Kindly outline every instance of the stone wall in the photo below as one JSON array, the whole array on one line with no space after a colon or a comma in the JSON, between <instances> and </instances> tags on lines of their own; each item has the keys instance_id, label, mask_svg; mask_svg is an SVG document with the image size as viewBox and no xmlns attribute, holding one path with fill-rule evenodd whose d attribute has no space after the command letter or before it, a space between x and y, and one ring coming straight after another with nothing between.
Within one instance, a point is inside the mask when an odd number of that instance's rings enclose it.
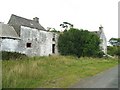
<instances>
[{"instance_id":1,"label":"stone wall","mask_svg":"<svg viewBox=\"0 0 120 90\"><path fill-rule=\"evenodd\" d=\"M0 38L0 51L18 52L21 53L25 54L29 56L47 56L55 54L58 54L57 44L58 42L58 34L57 34L53 32L49 32L40 30L27 27L21 26L20 35L20 39L18 40L19 39L4 38L5 39ZM55 51L53 54L53 43L55 46L54 51ZM53 42L53 38L54 36L55 40Z\"/></svg>"},{"instance_id":2,"label":"stone wall","mask_svg":"<svg viewBox=\"0 0 120 90\"><path fill-rule=\"evenodd\" d=\"M21 53L27 54L29 56L46 56L51 55L53 54L52 49L52 45L53 43L57 45L56 42L58 41L53 42L52 40L53 38L53 33L51 32L44 31L30 28L28 27L21 26L20 36L21 40L19 42L17 51ZM55 54L59 53L57 51L57 46L55 48ZM56 40L58 40L57 38Z\"/></svg>"}]
</instances>

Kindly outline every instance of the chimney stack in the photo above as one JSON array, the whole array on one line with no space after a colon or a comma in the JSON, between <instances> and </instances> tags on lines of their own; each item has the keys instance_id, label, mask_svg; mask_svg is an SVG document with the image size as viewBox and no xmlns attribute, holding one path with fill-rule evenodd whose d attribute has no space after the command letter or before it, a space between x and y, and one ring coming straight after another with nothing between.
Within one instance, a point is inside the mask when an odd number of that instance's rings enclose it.
<instances>
[{"instance_id":1,"label":"chimney stack","mask_svg":"<svg viewBox=\"0 0 120 90\"><path fill-rule=\"evenodd\" d=\"M32 19L36 22L39 23L39 19L40 18L36 17Z\"/></svg>"},{"instance_id":2,"label":"chimney stack","mask_svg":"<svg viewBox=\"0 0 120 90\"><path fill-rule=\"evenodd\" d=\"M99 30L102 30L103 29L102 25L100 25Z\"/></svg>"}]
</instances>

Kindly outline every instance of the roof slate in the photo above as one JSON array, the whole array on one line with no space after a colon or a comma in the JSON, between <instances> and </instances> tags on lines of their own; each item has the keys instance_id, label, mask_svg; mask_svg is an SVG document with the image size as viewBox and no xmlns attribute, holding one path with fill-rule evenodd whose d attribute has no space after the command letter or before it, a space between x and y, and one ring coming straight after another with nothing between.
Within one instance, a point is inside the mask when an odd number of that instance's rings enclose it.
<instances>
[{"instance_id":1,"label":"roof slate","mask_svg":"<svg viewBox=\"0 0 120 90\"><path fill-rule=\"evenodd\" d=\"M8 25L9 24L6 24L0 23L0 37L4 38L2 37L6 38L10 38L19 39L20 38L17 34L13 27Z\"/></svg>"},{"instance_id":2,"label":"roof slate","mask_svg":"<svg viewBox=\"0 0 120 90\"><path fill-rule=\"evenodd\" d=\"M31 28L35 28L39 30L44 30L46 29L39 24L41 23L36 22L36 21L24 18L16 15L12 14L10 19L8 23L8 24L13 25L14 28L14 25L22 26L26 26Z\"/></svg>"}]
</instances>

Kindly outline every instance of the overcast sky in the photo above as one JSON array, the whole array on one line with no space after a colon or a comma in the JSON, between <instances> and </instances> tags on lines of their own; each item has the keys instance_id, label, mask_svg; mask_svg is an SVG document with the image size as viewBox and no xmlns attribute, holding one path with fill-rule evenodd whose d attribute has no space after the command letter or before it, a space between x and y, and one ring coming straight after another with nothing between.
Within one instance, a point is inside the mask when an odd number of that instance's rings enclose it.
<instances>
[{"instance_id":1,"label":"overcast sky","mask_svg":"<svg viewBox=\"0 0 120 90\"><path fill-rule=\"evenodd\" d=\"M2 22L7 23L12 13L13 14L26 18L31 19L32 19L35 17L39 17L39 21L42 26L46 28L48 27L52 27L58 29L56 30L60 30L62 28L58 25L63 22L66 21L73 24L75 28L84 29L92 31L96 31L99 30L99 26L102 25L104 28L104 32L107 38L107 42L111 37L118 37L118 1L120 0L1 0L0 9L0 22Z\"/></svg>"}]
</instances>

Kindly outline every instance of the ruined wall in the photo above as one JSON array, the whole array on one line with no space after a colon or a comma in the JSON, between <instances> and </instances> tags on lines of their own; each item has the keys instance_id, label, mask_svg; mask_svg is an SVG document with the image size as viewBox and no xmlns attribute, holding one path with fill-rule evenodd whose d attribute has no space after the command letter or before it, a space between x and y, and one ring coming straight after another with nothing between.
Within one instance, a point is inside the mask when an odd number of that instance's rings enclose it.
<instances>
[{"instance_id":1,"label":"ruined wall","mask_svg":"<svg viewBox=\"0 0 120 90\"><path fill-rule=\"evenodd\" d=\"M53 54L52 52L52 48L53 40L52 42L53 34L53 33L45 31L34 29L27 27L21 26L20 36L21 40L19 41L18 48L17 50L22 53L27 54L29 56L47 56ZM27 48L27 43L32 44L28 47Z\"/></svg>"},{"instance_id":2,"label":"ruined wall","mask_svg":"<svg viewBox=\"0 0 120 90\"><path fill-rule=\"evenodd\" d=\"M52 35L53 33L53 39L55 34L55 41L51 42L54 44L55 44L55 55L59 55L58 48L58 42L59 34L58 33L54 33L53 31Z\"/></svg>"},{"instance_id":3,"label":"ruined wall","mask_svg":"<svg viewBox=\"0 0 120 90\"><path fill-rule=\"evenodd\" d=\"M57 34L53 32L49 32L40 30L27 27L23 26L21 26L20 35L20 39L19 39L3 38L5 39L0 38L0 51L3 50L1 51L17 52L25 54L29 56L47 56L55 54L58 54L57 44L58 42L58 34ZM54 53L53 52L53 44L55 44ZM52 39L55 38L55 40Z\"/></svg>"}]
</instances>

